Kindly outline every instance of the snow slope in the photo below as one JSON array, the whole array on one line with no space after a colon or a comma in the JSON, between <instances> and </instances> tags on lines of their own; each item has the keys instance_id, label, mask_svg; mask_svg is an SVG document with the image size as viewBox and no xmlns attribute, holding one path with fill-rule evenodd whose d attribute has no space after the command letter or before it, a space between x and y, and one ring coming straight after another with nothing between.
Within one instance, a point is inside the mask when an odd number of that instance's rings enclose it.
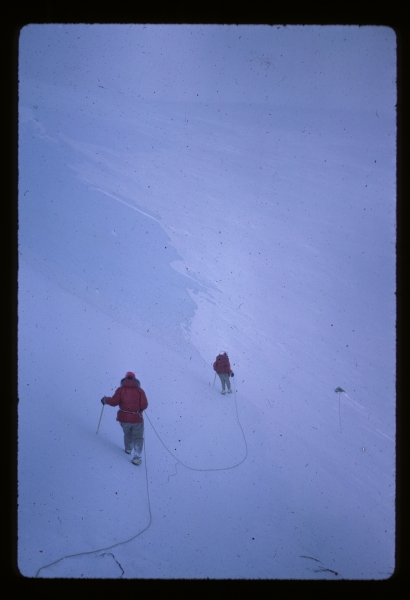
<instances>
[{"instance_id":1,"label":"snow slope","mask_svg":"<svg viewBox=\"0 0 410 600\"><path fill-rule=\"evenodd\" d=\"M25 71L20 94L19 269L19 569L27 577L383 579L394 570L395 409L395 127L393 110L288 107L266 103L137 100L102 81L89 96L38 80L36 86ZM112 394L127 370L135 371L147 396L144 463L136 468L123 451L121 431L112 408L105 407L97 436L102 396ZM220 350L228 350L234 372L234 395L222 396L211 365Z\"/></svg>"}]
</instances>

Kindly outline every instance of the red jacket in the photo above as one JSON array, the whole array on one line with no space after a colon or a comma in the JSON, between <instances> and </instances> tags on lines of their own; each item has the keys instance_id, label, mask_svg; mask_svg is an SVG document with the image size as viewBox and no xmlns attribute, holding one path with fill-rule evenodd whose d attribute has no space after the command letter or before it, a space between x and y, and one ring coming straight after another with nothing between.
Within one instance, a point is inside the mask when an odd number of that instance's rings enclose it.
<instances>
[{"instance_id":1,"label":"red jacket","mask_svg":"<svg viewBox=\"0 0 410 600\"><path fill-rule=\"evenodd\" d=\"M230 374L232 373L230 365L228 356L225 354L221 354L216 357L216 361L214 362L213 367L216 372L221 374L223 373Z\"/></svg>"},{"instance_id":2,"label":"red jacket","mask_svg":"<svg viewBox=\"0 0 410 600\"><path fill-rule=\"evenodd\" d=\"M139 423L143 421L142 415L142 411L146 409L148 405L147 399L144 391L138 385L137 380L123 379L121 383L121 387L118 388L112 397L106 397L105 402L111 406L119 406L120 409L117 414L117 421L124 423Z\"/></svg>"}]
</instances>

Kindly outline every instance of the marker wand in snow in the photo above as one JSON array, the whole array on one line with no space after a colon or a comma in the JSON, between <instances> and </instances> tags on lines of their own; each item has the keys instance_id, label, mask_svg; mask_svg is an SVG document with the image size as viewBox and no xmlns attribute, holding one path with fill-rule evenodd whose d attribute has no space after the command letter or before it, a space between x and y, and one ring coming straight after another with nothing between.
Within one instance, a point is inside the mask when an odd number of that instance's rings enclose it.
<instances>
[{"instance_id":1,"label":"marker wand in snow","mask_svg":"<svg viewBox=\"0 0 410 600\"><path fill-rule=\"evenodd\" d=\"M96 434L98 434L99 429L103 413L104 408L105 406L105 404L103 404L100 417L98 424L98 425L97 429Z\"/></svg>"},{"instance_id":2,"label":"marker wand in snow","mask_svg":"<svg viewBox=\"0 0 410 600\"><path fill-rule=\"evenodd\" d=\"M334 390L337 394L338 392L339 400L339 419L340 429L342 433L341 419L340 408L340 394L346 392L340 387L338 387Z\"/></svg>"}]
</instances>

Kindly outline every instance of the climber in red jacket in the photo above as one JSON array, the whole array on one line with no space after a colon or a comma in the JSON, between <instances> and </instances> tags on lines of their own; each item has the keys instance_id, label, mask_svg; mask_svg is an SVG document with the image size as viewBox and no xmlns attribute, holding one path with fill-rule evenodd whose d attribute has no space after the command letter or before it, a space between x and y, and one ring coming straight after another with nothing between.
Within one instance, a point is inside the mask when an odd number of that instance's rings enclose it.
<instances>
[{"instance_id":1,"label":"climber in red jacket","mask_svg":"<svg viewBox=\"0 0 410 600\"><path fill-rule=\"evenodd\" d=\"M222 394L226 394L225 388L225 384L228 389L228 393L232 393L230 382L229 378L235 376L231 369L228 356L226 352L222 351L216 358L215 362L213 363L213 367L216 372L221 380L222 388Z\"/></svg>"},{"instance_id":2,"label":"climber in red jacket","mask_svg":"<svg viewBox=\"0 0 410 600\"><path fill-rule=\"evenodd\" d=\"M102 404L107 404L111 406L119 406L117 418L124 432L124 438L125 452L130 455L134 447L134 456L132 460L133 464L137 465L141 464L141 457L143 446L144 423L142 413L146 409L148 405L147 399L144 390L140 387L140 383L132 372L127 372L125 376L121 381L121 387L118 388L112 397L108 397L104 396L101 400Z\"/></svg>"}]
</instances>

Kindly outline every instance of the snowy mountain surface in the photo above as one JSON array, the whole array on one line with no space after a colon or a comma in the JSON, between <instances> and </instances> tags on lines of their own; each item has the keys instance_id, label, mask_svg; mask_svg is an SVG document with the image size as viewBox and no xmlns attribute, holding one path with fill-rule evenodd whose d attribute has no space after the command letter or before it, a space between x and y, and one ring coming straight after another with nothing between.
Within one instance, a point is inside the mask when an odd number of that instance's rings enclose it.
<instances>
[{"instance_id":1,"label":"snowy mountain surface","mask_svg":"<svg viewBox=\"0 0 410 600\"><path fill-rule=\"evenodd\" d=\"M74 70L77 55L60 32L72 38L83 26L39 28L31 26L22 31L20 50L19 258L19 328L18 565L23 576L51 578L384 579L393 574L395 543L395 124L393 105L298 107L276 101L231 99L155 99L152 90L144 98L114 80L119 63L94 64L102 29L87 28L83 49L95 70ZM100 404L101 396L111 396L128 370L134 371L147 395L143 464L134 467L125 451L115 409ZM211 364L222 349L230 355L233 393L223 396ZM59 52L40 60L50 39ZM114 36L114 29L107 30L118 53L123 39ZM127 27L124 45L134 38ZM263 77L272 71L261 61Z\"/></svg>"}]
</instances>

